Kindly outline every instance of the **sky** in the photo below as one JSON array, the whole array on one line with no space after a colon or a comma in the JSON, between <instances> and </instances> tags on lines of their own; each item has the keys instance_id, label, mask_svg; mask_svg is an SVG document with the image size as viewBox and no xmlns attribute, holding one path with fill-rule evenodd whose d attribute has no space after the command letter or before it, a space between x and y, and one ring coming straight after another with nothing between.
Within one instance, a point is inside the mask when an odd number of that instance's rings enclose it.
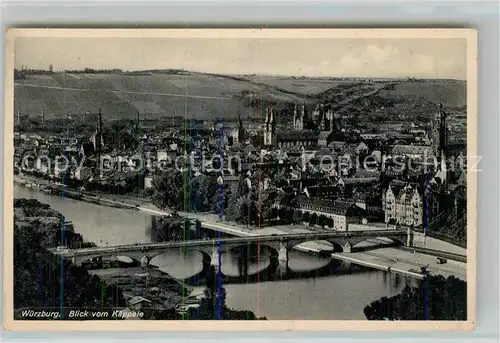
<instances>
[{"instance_id":1,"label":"sky","mask_svg":"<svg viewBox=\"0 0 500 343\"><path fill-rule=\"evenodd\" d=\"M431 38L419 39L411 38L357 39L335 38L296 39L272 38L265 39L231 38L92 38L19 37L15 41L15 68L23 66L34 69L47 69L51 63L56 70L92 68L97 69L120 69L129 71L151 69L184 69L192 71L225 74L253 74L322 77L367 77L398 78L402 77L466 79L466 40L458 38Z\"/></svg>"}]
</instances>

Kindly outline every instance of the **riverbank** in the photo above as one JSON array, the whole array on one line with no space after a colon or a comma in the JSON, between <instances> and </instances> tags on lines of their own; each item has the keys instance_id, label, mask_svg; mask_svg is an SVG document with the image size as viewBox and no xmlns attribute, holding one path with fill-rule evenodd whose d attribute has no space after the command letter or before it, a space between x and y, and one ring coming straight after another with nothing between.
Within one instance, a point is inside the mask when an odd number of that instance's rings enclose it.
<instances>
[{"instance_id":1,"label":"riverbank","mask_svg":"<svg viewBox=\"0 0 500 343\"><path fill-rule=\"evenodd\" d=\"M182 300L191 294L192 290L180 281L154 267L143 268L141 267L128 267L124 268L115 268L93 269L87 271L90 273L96 275L107 284L112 284L120 288L125 298L129 301L138 296L144 298L142 306L155 311L172 310L182 304Z\"/></svg>"},{"instance_id":2,"label":"riverbank","mask_svg":"<svg viewBox=\"0 0 500 343\"><path fill-rule=\"evenodd\" d=\"M354 252L346 254L332 254L332 258L338 259L376 269L418 278L424 277L420 273L421 268L427 266L429 271L435 274L450 275L455 275L460 278L465 278L466 272L466 263L455 265L451 268L447 268L450 264L439 264L436 258L430 255L418 254L411 252L387 247L377 249L377 257L373 255L373 249L369 252ZM312 232L311 228L301 225L254 228L241 226L234 223L221 222L215 214L176 212L181 216L193 220L198 220L202 222L202 227L207 229L241 237L250 236ZM84 197L78 200L95 203L100 205L133 209L157 216L165 216L171 214L171 211L159 209L144 199L130 200L127 196L107 195L99 195L99 197L91 196ZM452 253L466 255L466 249L429 237L416 234L414 241L415 246ZM321 251L332 251L331 245L326 242L307 242L293 248L300 252L317 254ZM390 243L390 241L376 238L363 243L368 247L372 245L378 246Z\"/></svg>"},{"instance_id":3,"label":"riverbank","mask_svg":"<svg viewBox=\"0 0 500 343\"><path fill-rule=\"evenodd\" d=\"M138 204L131 203L129 198L127 201L123 200L118 200L116 196L112 198L111 196L97 193L94 193L70 189L62 185L56 184L48 180L33 177L25 175L14 175L14 183L30 188L45 192L52 195L60 195L72 199L111 207L136 210Z\"/></svg>"}]
</instances>

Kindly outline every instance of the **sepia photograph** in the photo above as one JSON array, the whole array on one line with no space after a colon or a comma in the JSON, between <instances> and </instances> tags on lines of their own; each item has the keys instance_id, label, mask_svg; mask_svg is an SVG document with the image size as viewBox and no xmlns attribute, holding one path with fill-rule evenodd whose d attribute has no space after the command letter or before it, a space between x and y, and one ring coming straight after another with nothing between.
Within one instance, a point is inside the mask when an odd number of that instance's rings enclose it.
<instances>
[{"instance_id":1,"label":"sepia photograph","mask_svg":"<svg viewBox=\"0 0 500 343\"><path fill-rule=\"evenodd\" d=\"M460 29L10 29L6 35L6 123L4 199L5 320L13 330L153 330L364 330L440 329L471 330L475 327L476 247L477 99L477 53L476 30Z\"/></svg>"}]
</instances>

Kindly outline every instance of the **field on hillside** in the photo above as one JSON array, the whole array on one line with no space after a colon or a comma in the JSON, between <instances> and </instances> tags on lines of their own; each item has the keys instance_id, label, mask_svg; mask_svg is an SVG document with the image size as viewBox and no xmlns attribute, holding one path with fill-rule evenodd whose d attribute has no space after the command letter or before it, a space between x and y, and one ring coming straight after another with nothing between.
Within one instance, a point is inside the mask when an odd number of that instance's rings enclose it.
<instances>
[{"instance_id":1,"label":"field on hillside","mask_svg":"<svg viewBox=\"0 0 500 343\"><path fill-rule=\"evenodd\" d=\"M271 77L266 76L262 77L257 76L249 77L247 78L253 83L266 85L290 92L307 95L313 95L327 90L333 87L344 84L351 84L356 83L356 81L348 80L344 81L335 79L327 79L301 78Z\"/></svg>"},{"instance_id":2,"label":"field on hillside","mask_svg":"<svg viewBox=\"0 0 500 343\"><path fill-rule=\"evenodd\" d=\"M410 82L396 83L393 90L382 90L378 95L398 100L401 99L407 102L416 101L421 101L433 103L437 103L442 102L444 107L460 107L465 106L467 102L466 91L466 82L456 81L431 81L429 82Z\"/></svg>"},{"instance_id":3,"label":"field on hillside","mask_svg":"<svg viewBox=\"0 0 500 343\"><path fill-rule=\"evenodd\" d=\"M202 118L222 116L235 117L248 114L248 105L240 95L245 92L251 92L256 95L263 94L272 101L292 102L303 99L299 96L286 93L265 85L257 85L247 81L201 74L185 75L166 75L158 74L129 76L118 74L70 74L60 73L52 75L31 75L25 80L15 80L14 109L23 115L38 116L44 111L46 118L63 116L67 114L81 114L87 111L96 112L100 106L106 119L129 118L135 117L137 111L146 116L156 116L187 115L193 118Z\"/></svg>"},{"instance_id":4,"label":"field on hillside","mask_svg":"<svg viewBox=\"0 0 500 343\"><path fill-rule=\"evenodd\" d=\"M386 85L381 83L374 85L357 81L325 79L247 76L249 77L237 77L192 73L186 75L166 74L127 75L123 74L77 74L58 73L51 75L28 75L25 80L16 80L14 94L14 110L31 117L39 116L43 110L46 118L61 117L67 114L82 114L87 111L96 113L99 107L103 110L104 120L113 119L134 118L139 110L141 115L151 118L176 115L202 119L210 119L222 116L232 118L248 116L250 99L255 107L252 111L254 118L260 115L254 100L260 97L276 102L287 102L291 103L304 101L311 103L315 101L314 94L326 94L327 99L340 105L360 97L364 97ZM396 83L392 90L380 90L378 96L404 100L408 102L442 101L445 106L459 107L465 104L465 83L449 81L411 82Z\"/></svg>"}]
</instances>

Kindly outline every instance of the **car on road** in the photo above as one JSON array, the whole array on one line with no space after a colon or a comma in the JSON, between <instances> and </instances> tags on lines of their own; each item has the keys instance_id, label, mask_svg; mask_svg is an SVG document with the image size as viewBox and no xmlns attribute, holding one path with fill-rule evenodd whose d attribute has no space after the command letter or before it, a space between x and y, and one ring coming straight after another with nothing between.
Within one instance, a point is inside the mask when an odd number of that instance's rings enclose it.
<instances>
[{"instance_id":1,"label":"car on road","mask_svg":"<svg viewBox=\"0 0 500 343\"><path fill-rule=\"evenodd\" d=\"M438 257L437 260L437 264L445 264L447 263L447 259L445 258Z\"/></svg>"}]
</instances>

